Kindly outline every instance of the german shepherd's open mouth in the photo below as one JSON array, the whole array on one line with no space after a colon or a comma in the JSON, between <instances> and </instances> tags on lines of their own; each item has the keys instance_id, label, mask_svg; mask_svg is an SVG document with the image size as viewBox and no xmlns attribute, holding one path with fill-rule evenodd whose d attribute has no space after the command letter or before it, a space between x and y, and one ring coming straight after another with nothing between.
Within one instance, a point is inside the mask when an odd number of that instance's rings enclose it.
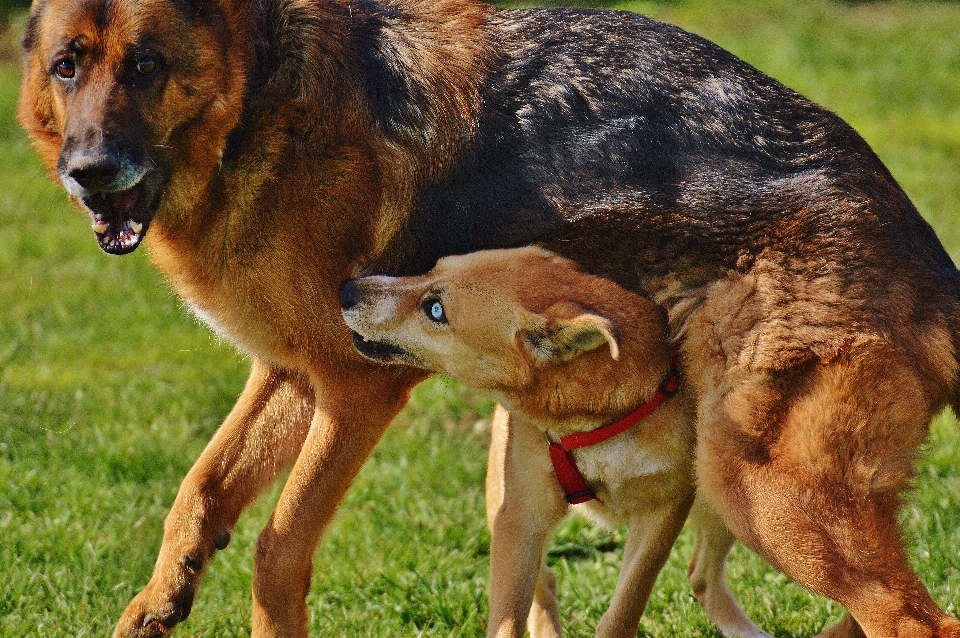
<instances>
[{"instance_id":1,"label":"german shepherd's open mouth","mask_svg":"<svg viewBox=\"0 0 960 638\"><path fill-rule=\"evenodd\" d=\"M147 175L135 185L125 190L94 193L80 199L92 216L92 228L96 235L99 246L104 252L114 255L128 254L137 248L145 236L160 200L165 180L154 173Z\"/></svg>"}]
</instances>

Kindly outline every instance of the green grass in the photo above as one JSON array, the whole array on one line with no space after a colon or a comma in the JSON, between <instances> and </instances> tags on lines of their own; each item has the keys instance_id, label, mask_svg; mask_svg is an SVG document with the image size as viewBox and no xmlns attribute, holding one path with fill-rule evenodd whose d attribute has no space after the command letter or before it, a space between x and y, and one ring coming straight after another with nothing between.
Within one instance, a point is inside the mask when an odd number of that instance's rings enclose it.
<instances>
[{"instance_id":1,"label":"green grass","mask_svg":"<svg viewBox=\"0 0 960 638\"><path fill-rule=\"evenodd\" d=\"M81 216L69 208L62 190L48 180L13 119L18 69L8 61L0 69L0 636L105 636L128 600L148 579L160 540L162 520L180 481L236 398L249 364L191 320L140 251L120 260L98 251ZM472 427L491 410L489 401L438 378L423 386L359 475L316 557L316 572L309 604L315 636L480 636L485 625L488 536L484 526L482 493L486 439ZM958 260L960 253L960 7L955 3L845 3L768 1L604 4L647 12L707 36L803 93L837 111L867 138ZM913 496L902 517L915 565L940 605L960 614L960 430L952 416L937 419ZM568 636L589 636L607 603L616 579L624 530L603 530L571 518L560 530L551 557L559 577L562 612ZM243 515L230 547L217 555L191 616L176 633L179 637L249 635L251 549L277 495L274 489ZM841 613L838 607L800 589L740 546L730 562L730 583L757 622L779 637L811 636ZM716 635L693 600L684 573L692 542L685 532L659 581L640 629L647 635L688 637Z\"/></svg>"}]
</instances>

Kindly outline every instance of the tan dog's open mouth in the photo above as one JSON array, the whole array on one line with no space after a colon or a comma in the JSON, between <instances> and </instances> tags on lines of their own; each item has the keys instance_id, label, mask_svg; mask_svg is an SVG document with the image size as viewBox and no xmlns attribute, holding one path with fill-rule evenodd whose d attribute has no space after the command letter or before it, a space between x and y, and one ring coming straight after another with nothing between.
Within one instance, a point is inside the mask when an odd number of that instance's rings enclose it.
<instances>
[{"instance_id":1,"label":"tan dog's open mouth","mask_svg":"<svg viewBox=\"0 0 960 638\"><path fill-rule=\"evenodd\" d=\"M363 356L369 359L381 362L400 362L411 364L413 357L406 351L398 346L387 342L368 340L363 336L357 332L353 332L353 341L355 349Z\"/></svg>"}]
</instances>

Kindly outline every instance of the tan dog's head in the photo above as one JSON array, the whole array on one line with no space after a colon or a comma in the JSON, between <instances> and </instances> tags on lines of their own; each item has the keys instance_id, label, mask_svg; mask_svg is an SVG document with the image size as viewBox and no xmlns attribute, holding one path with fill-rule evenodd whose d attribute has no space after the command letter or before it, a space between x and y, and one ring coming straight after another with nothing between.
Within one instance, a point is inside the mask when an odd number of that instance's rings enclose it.
<instances>
[{"instance_id":1,"label":"tan dog's head","mask_svg":"<svg viewBox=\"0 0 960 638\"><path fill-rule=\"evenodd\" d=\"M25 66L18 114L51 172L55 173L73 199L89 213L100 247L108 253L123 254L136 249L169 191L178 191L178 202L190 201L186 193L198 193L219 164L227 136L238 120L245 88L248 51L229 36L234 17L227 1L123 0L36 0L23 38Z\"/></svg>"},{"instance_id":2,"label":"tan dog's head","mask_svg":"<svg viewBox=\"0 0 960 638\"><path fill-rule=\"evenodd\" d=\"M661 310L648 300L624 290L611 281L583 273L575 263L534 247L517 249L486 251L441 259L430 273L415 278L367 277L346 282L341 289L342 314L348 326L354 331L356 349L369 359L411 365L448 374L475 388L494 390L511 404L525 400L547 400L553 395L556 409L610 408L611 391L624 393L623 401L634 403L638 385L657 383L670 362L670 350L665 339L665 321Z\"/></svg>"}]
</instances>

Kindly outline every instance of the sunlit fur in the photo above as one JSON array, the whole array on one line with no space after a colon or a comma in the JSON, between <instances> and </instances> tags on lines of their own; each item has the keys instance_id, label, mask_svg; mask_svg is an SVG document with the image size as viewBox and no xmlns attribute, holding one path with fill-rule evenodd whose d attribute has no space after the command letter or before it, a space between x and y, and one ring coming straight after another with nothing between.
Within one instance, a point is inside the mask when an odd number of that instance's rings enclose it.
<instances>
[{"instance_id":1,"label":"sunlit fur","mask_svg":"<svg viewBox=\"0 0 960 638\"><path fill-rule=\"evenodd\" d=\"M660 304L699 397L697 463L701 492L710 495L738 536L800 584L841 602L853 615L833 629L830 637L957 637L960 623L944 615L911 569L898 534L897 511L931 415L958 401L957 327L960 323L960 276L936 236L865 141L842 120L702 38L633 13L572 9L499 10L472 0L35 0L27 26L19 116L51 173L81 199L101 248L119 255L144 246L188 306L254 359L250 380L236 406L183 483L171 510L154 575L121 616L117 636L162 636L187 615L208 560L225 543L241 511L285 467L294 465L273 516L259 538L253 571L253 635L301 638L308 632L306 605L313 551L348 486L422 372L370 363L356 353L336 308L339 283L357 274L422 275L442 256L537 243ZM82 187L76 166L104 167L103 157L115 167ZM75 57L78 73L67 80L54 73L63 55ZM157 72L137 75L143 52L163 58Z\"/></svg>"}]
</instances>

